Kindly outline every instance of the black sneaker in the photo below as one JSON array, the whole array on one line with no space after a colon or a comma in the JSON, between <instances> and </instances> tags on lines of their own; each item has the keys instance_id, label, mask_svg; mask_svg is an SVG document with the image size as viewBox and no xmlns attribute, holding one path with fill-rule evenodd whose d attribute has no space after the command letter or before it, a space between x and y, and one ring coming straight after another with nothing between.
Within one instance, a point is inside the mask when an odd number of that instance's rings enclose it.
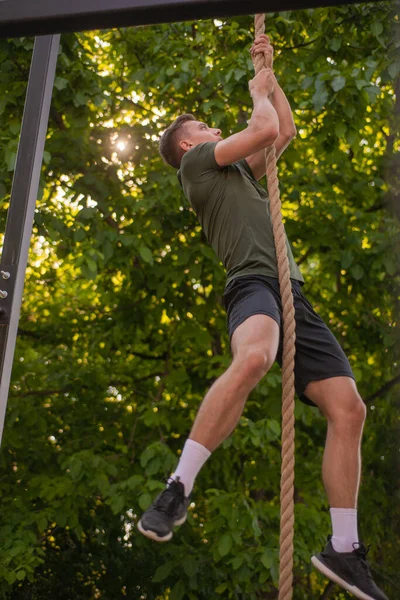
<instances>
[{"instance_id":1,"label":"black sneaker","mask_svg":"<svg viewBox=\"0 0 400 600\"><path fill-rule=\"evenodd\" d=\"M366 557L371 546L366 547L360 543L353 543L353 552L340 553L335 551L332 545L331 538L329 534L327 543L324 550L311 558L312 564L322 573L331 580L343 588L351 593L357 598L364 600L388 600L387 596L379 589L373 580L371 575Z\"/></svg>"},{"instance_id":2,"label":"black sneaker","mask_svg":"<svg viewBox=\"0 0 400 600\"><path fill-rule=\"evenodd\" d=\"M183 484L177 476L177 480L171 479L167 480L169 486L164 489L155 500L147 511L145 511L137 525L140 532L147 537L155 541L162 542L170 540L173 535L173 527L181 525L186 521L187 515L187 511L190 501L190 497L185 497Z\"/></svg>"}]
</instances>

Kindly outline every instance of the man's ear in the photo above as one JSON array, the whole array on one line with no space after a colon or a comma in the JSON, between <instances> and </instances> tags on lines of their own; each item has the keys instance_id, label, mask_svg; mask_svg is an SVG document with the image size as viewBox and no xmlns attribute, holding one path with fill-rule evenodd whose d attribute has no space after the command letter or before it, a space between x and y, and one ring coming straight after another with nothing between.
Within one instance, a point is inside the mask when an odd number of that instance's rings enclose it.
<instances>
[{"instance_id":1,"label":"man's ear","mask_svg":"<svg viewBox=\"0 0 400 600\"><path fill-rule=\"evenodd\" d=\"M186 152L192 147L192 144L189 142L185 140L181 140L179 143L180 147Z\"/></svg>"}]
</instances>

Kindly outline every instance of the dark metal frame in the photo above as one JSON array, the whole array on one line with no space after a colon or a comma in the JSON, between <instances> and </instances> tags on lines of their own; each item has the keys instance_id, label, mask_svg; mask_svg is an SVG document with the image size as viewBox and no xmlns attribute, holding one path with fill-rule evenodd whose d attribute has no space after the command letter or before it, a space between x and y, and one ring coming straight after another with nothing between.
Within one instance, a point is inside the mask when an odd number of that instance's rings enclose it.
<instances>
[{"instance_id":1,"label":"dark metal frame","mask_svg":"<svg viewBox=\"0 0 400 600\"><path fill-rule=\"evenodd\" d=\"M35 208L39 183L56 67L60 35L36 38L34 47L24 111L7 221L0 267L0 424L0 443L3 429L18 325Z\"/></svg>"},{"instance_id":2,"label":"dark metal frame","mask_svg":"<svg viewBox=\"0 0 400 600\"><path fill-rule=\"evenodd\" d=\"M0 5L0 37L6 37L49 34L90 29L144 25L168 22L175 22L195 19L281 11L356 3L357 0L159 0L1 0Z\"/></svg>"},{"instance_id":3,"label":"dark metal frame","mask_svg":"<svg viewBox=\"0 0 400 600\"><path fill-rule=\"evenodd\" d=\"M356 3L350 0L226 0L0 0L0 37L52 34L36 38L34 48L20 138L0 267L0 445L3 431L26 269L35 207L39 183L59 45L60 32L150 24L264 12L268 12Z\"/></svg>"}]
</instances>

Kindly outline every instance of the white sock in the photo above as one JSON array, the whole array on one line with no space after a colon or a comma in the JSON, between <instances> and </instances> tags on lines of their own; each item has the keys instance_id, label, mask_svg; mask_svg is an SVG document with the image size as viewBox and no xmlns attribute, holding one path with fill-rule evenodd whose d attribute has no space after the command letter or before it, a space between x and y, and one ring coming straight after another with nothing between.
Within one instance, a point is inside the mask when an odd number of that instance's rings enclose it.
<instances>
[{"instance_id":1,"label":"white sock","mask_svg":"<svg viewBox=\"0 0 400 600\"><path fill-rule=\"evenodd\" d=\"M351 552L354 550L353 543L358 543L357 514L357 509L337 508L331 508L330 511L332 522L333 535L331 540L333 547L336 552Z\"/></svg>"},{"instance_id":2,"label":"white sock","mask_svg":"<svg viewBox=\"0 0 400 600\"><path fill-rule=\"evenodd\" d=\"M185 495L187 498L192 491L195 479L204 464L211 454L211 452L205 447L199 443L191 439L187 439L184 446L177 468L171 476L175 480L178 476L184 485L185 491Z\"/></svg>"}]
</instances>

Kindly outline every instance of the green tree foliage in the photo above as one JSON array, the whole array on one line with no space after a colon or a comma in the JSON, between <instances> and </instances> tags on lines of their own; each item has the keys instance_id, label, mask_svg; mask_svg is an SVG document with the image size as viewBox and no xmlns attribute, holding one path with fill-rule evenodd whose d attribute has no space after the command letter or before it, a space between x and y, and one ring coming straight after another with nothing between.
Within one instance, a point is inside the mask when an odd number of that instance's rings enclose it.
<instances>
[{"instance_id":1,"label":"green tree foliage","mask_svg":"<svg viewBox=\"0 0 400 600\"><path fill-rule=\"evenodd\" d=\"M0 595L15 600L123 599L275 599L278 570L280 437L280 372L276 366L252 393L236 430L213 455L198 478L187 522L168 544L156 544L138 534L135 524L174 468L204 392L231 362L222 297L225 273L208 245L171 169L163 164L156 149L159 135L176 115L189 111L223 129L225 136L242 128L252 113L247 81L254 75L249 53L254 28L250 16L246 17L63 35L53 99L1 457ZM398 19L387 2L268 14L267 30L275 47L275 72L292 105L298 135L279 161L284 217L295 254L307 282L305 292L341 342L350 359L369 410L363 445L364 462L359 511L361 538L373 544L370 554L374 574L392 599L399 596L398 554L400 525L398 475L398 340L395 335L399 266L394 247L396 229L389 173L400 144L393 115L399 88ZM310 554L323 546L331 524L320 469L327 424L317 410L297 403L296 462L295 599L346 598L311 569ZM1 231L5 224L33 41L25 39L0 42Z\"/></svg>"}]
</instances>

